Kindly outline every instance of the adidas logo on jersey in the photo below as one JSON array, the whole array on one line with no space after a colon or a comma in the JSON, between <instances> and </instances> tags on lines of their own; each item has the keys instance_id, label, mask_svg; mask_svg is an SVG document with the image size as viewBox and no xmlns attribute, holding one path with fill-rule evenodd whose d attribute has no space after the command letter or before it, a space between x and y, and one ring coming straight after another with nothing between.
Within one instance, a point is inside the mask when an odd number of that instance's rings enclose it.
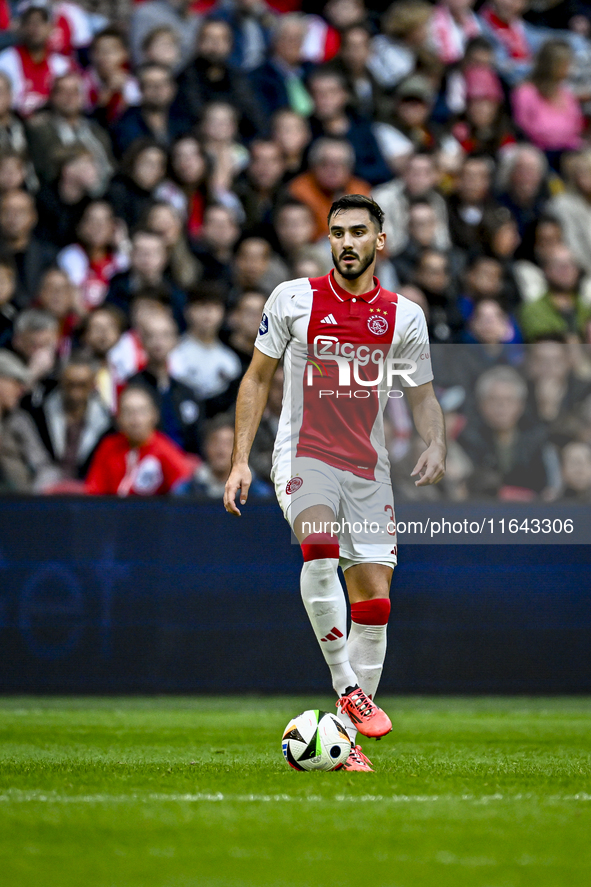
<instances>
[{"instance_id":1,"label":"adidas logo on jersey","mask_svg":"<svg viewBox=\"0 0 591 887\"><path fill-rule=\"evenodd\" d=\"M333 314L331 313L321 320L320 322L326 324L331 324L336 325L337 323L336 319L335 319Z\"/></svg>"}]
</instances>

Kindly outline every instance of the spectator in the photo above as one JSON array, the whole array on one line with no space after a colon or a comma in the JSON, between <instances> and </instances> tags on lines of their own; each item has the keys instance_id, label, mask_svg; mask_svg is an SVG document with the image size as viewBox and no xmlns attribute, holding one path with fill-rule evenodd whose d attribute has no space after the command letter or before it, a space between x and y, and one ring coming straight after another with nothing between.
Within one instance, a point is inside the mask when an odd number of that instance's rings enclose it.
<instances>
[{"instance_id":1,"label":"spectator","mask_svg":"<svg viewBox=\"0 0 591 887\"><path fill-rule=\"evenodd\" d=\"M193 124L200 120L205 105L214 101L222 101L233 105L240 117L240 133L248 139L265 132L265 118L247 79L240 71L232 66L229 61L232 49L232 33L228 24L218 19L205 20L199 31L196 44L197 52L196 58L182 71L178 78L178 89L176 105L188 114Z\"/></svg>"},{"instance_id":2,"label":"spectator","mask_svg":"<svg viewBox=\"0 0 591 887\"><path fill-rule=\"evenodd\" d=\"M24 157L28 149L28 135L23 122L11 109L12 105L12 82L10 76L0 68L0 151L14 150Z\"/></svg>"},{"instance_id":3,"label":"spectator","mask_svg":"<svg viewBox=\"0 0 591 887\"><path fill-rule=\"evenodd\" d=\"M373 38L369 69L384 88L392 89L404 78L413 72L418 62L430 61L429 54L425 49L428 40L429 24L434 8L423 0L399 0L388 9L382 20L382 33Z\"/></svg>"},{"instance_id":4,"label":"spectator","mask_svg":"<svg viewBox=\"0 0 591 887\"><path fill-rule=\"evenodd\" d=\"M175 84L171 73L165 66L150 63L143 66L138 73L139 86L141 94L140 103L127 109L115 125L112 134L114 148L118 157L122 156L136 140L150 138L167 149L174 140L189 130L190 123L182 108L173 106L176 90Z\"/></svg>"},{"instance_id":5,"label":"spectator","mask_svg":"<svg viewBox=\"0 0 591 887\"><path fill-rule=\"evenodd\" d=\"M532 424L543 424L554 432L552 437L559 437L569 422L569 415L576 410L577 404L581 403L588 389L587 383L575 377L573 370L573 359L570 348L565 343L563 337L556 335L532 344L528 347L525 371L529 385L528 415Z\"/></svg>"},{"instance_id":6,"label":"spectator","mask_svg":"<svg viewBox=\"0 0 591 887\"><path fill-rule=\"evenodd\" d=\"M502 158L498 174L499 202L509 208L517 220L520 236L524 236L529 226L533 224L541 213L550 195L547 179L548 165L543 153L533 145L519 144L515 150L508 153Z\"/></svg>"},{"instance_id":7,"label":"spectator","mask_svg":"<svg viewBox=\"0 0 591 887\"><path fill-rule=\"evenodd\" d=\"M572 251L578 263L587 273L591 273L591 150L587 149L574 156L566 168L567 191L553 197L547 205L547 209L560 223L564 232L564 239Z\"/></svg>"},{"instance_id":8,"label":"spectator","mask_svg":"<svg viewBox=\"0 0 591 887\"><path fill-rule=\"evenodd\" d=\"M72 356L61 372L59 382L47 386L40 398L36 392L23 398L22 407L29 413L52 462L60 471L60 480L83 480L86 475L95 450L102 438L111 428L110 414L95 389L95 376L96 368L87 356L79 354Z\"/></svg>"},{"instance_id":9,"label":"spectator","mask_svg":"<svg viewBox=\"0 0 591 887\"><path fill-rule=\"evenodd\" d=\"M248 237L241 242L236 251L234 262L234 279L236 290L240 294L249 289L254 289L269 295L281 283L287 278L287 268L278 256L274 254L268 241L259 237Z\"/></svg>"},{"instance_id":10,"label":"spectator","mask_svg":"<svg viewBox=\"0 0 591 887\"><path fill-rule=\"evenodd\" d=\"M392 257L401 253L408 241L408 229L410 202L419 199L431 204L437 216L437 226L434 244L438 249L447 250L450 246L447 209L445 199L436 191L439 175L433 155L427 152L418 152L410 158L401 178L392 181L375 189L372 195L385 212L384 230L387 236L386 243L387 254Z\"/></svg>"},{"instance_id":11,"label":"spectator","mask_svg":"<svg viewBox=\"0 0 591 887\"><path fill-rule=\"evenodd\" d=\"M200 263L191 252L183 224L183 220L180 213L175 207L161 202L153 205L148 212L145 225L146 229L159 235L164 241L168 256L168 267L173 284L181 290L187 290L194 286L201 277L202 268Z\"/></svg>"},{"instance_id":12,"label":"spectator","mask_svg":"<svg viewBox=\"0 0 591 887\"><path fill-rule=\"evenodd\" d=\"M84 71L85 108L103 128L107 129L117 122L128 107L138 105L142 98L137 80L129 71L129 56L127 43L121 31L117 27L110 26L97 33L93 39L90 50L91 65Z\"/></svg>"},{"instance_id":13,"label":"spectator","mask_svg":"<svg viewBox=\"0 0 591 887\"><path fill-rule=\"evenodd\" d=\"M271 478L273 449L278 429L282 406L284 390L284 373L283 366L278 366L270 386L267 401L253 444L249 461L250 466L265 483L272 483Z\"/></svg>"},{"instance_id":14,"label":"spectator","mask_svg":"<svg viewBox=\"0 0 591 887\"><path fill-rule=\"evenodd\" d=\"M9 47L0 52L0 71L6 74L11 81L13 106L16 111L24 117L28 117L44 106L48 99L53 81L71 70L72 64L68 58L50 50L49 43L53 25L50 6L32 5L26 6L19 19L17 45Z\"/></svg>"},{"instance_id":15,"label":"spectator","mask_svg":"<svg viewBox=\"0 0 591 887\"><path fill-rule=\"evenodd\" d=\"M38 239L33 233L38 219L33 198L23 191L11 191L0 195L0 234L4 250L14 261L16 268L16 291L13 303L19 310L29 305L38 289L41 276L48 267L54 263L57 251L51 244Z\"/></svg>"},{"instance_id":16,"label":"spectator","mask_svg":"<svg viewBox=\"0 0 591 887\"><path fill-rule=\"evenodd\" d=\"M519 250L519 257L512 264L514 274L522 300L527 302L536 300L546 293L546 282L542 267L556 246L562 245L564 241L561 226L557 220L548 215L542 215L528 230Z\"/></svg>"},{"instance_id":17,"label":"spectator","mask_svg":"<svg viewBox=\"0 0 591 887\"><path fill-rule=\"evenodd\" d=\"M59 0L53 4L53 28L50 38L49 45L52 50L70 58L75 59L78 53L84 57L85 51L89 48L94 33L104 27L107 21L105 17L99 13L91 13L80 3L69 0ZM46 5L44 0L34 0L33 5Z\"/></svg>"},{"instance_id":18,"label":"spectator","mask_svg":"<svg viewBox=\"0 0 591 887\"><path fill-rule=\"evenodd\" d=\"M490 354L498 354L501 350L500 346L511 341L514 335L514 330L510 318L498 300L484 297L476 303L468 321L468 330L464 337L465 343L483 345Z\"/></svg>"},{"instance_id":19,"label":"spectator","mask_svg":"<svg viewBox=\"0 0 591 887\"><path fill-rule=\"evenodd\" d=\"M475 306L481 299L494 299L501 300L505 305L513 307L515 303L509 296L513 294L506 284L504 264L492 255L474 253L468 260L463 277L464 289L458 304L464 318L468 320ZM512 336L506 341L521 342L521 338L517 329L516 323L512 322Z\"/></svg>"},{"instance_id":20,"label":"spectator","mask_svg":"<svg viewBox=\"0 0 591 887\"><path fill-rule=\"evenodd\" d=\"M273 140L282 148L285 165L285 179L290 180L304 171L305 155L311 140L311 131L307 119L290 110L286 109L276 113L273 118L271 128Z\"/></svg>"},{"instance_id":21,"label":"spectator","mask_svg":"<svg viewBox=\"0 0 591 887\"><path fill-rule=\"evenodd\" d=\"M120 337L109 353L108 357L117 380L123 382L140 371L146 366L147 358L143 345L142 338L148 323L152 315L165 313L171 316L169 292L164 288L145 286L133 293L131 298L128 316L113 304L105 303L103 307L116 310L119 314L123 315L125 324L129 321L130 327Z\"/></svg>"},{"instance_id":22,"label":"spectator","mask_svg":"<svg viewBox=\"0 0 591 887\"><path fill-rule=\"evenodd\" d=\"M573 441L567 444L561 451L561 461L563 485L562 498L569 501L587 505L591 504L591 447L585 443Z\"/></svg>"},{"instance_id":23,"label":"spectator","mask_svg":"<svg viewBox=\"0 0 591 887\"><path fill-rule=\"evenodd\" d=\"M403 80L397 86L393 111L391 133L386 133L386 140L389 136L394 141L388 153L390 164L395 171L403 170L407 158L414 151L436 150L440 152L440 160L453 165L457 163L452 154L459 154L458 146L453 138L442 139L440 134L432 124L432 114L435 103L436 94L430 79L424 75L414 74Z\"/></svg>"},{"instance_id":24,"label":"spectator","mask_svg":"<svg viewBox=\"0 0 591 887\"><path fill-rule=\"evenodd\" d=\"M171 353L169 364L171 374L192 389L198 400L206 400L223 394L234 380L241 375L242 365L236 353L221 342L219 338L219 332L224 319L224 298L223 289L218 285L204 283L191 293L185 311L187 326L187 332Z\"/></svg>"},{"instance_id":25,"label":"spectator","mask_svg":"<svg viewBox=\"0 0 591 887\"><path fill-rule=\"evenodd\" d=\"M80 321L80 317L76 309L75 291L67 275L58 266L47 270L43 276L34 306L54 317L58 324L58 356L61 362L67 360L72 349L72 342Z\"/></svg>"},{"instance_id":26,"label":"spectator","mask_svg":"<svg viewBox=\"0 0 591 887\"><path fill-rule=\"evenodd\" d=\"M179 188L182 210L186 218L186 228L190 239L194 239L199 236L203 222L204 211L210 197L209 178L211 171L211 165L208 160L197 137L190 134L186 134L178 139L171 148L170 157L170 170L172 182Z\"/></svg>"},{"instance_id":27,"label":"spectator","mask_svg":"<svg viewBox=\"0 0 591 887\"><path fill-rule=\"evenodd\" d=\"M164 495L172 491L177 485L186 480L194 469L194 460L189 459L177 445L156 429L159 417L156 404L146 387L130 386L121 394L118 417L119 431L105 438L96 451L86 481L85 488L87 493L97 495L137 496Z\"/></svg>"},{"instance_id":28,"label":"spectator","mask_svg":"<svg viewBox=\"0 0 591 887\"><path fill-rule=\"evenodd\" d=\"M102 304L107 294L111 278L117 273L127 270L129 263L127 253L117 247L117 229L112 208L106 201L93 201L86 206L77 228L78 241L67 246L58 254L57 264L67 275L70 282L78 291L77 303L81 311L89 311Z\"/></svg>"},{"instance_id":29,"label":"spectator","mask_svg":"<svg viewBox=\"0 0 591 887\"><path fill-rule=\"evenodd\" d=\"M185 294L167 279L165 275L168 259L166 245L162 237L146 229L137 229L132 238L132 243L129 270L116 274L111 280L106 301L119 307L128 318L130 314L130 304L134 294L146 287L163 289L168 295L172 312L178 324L184 328L183 312L185 303Z\"/></svg>"},{"instance_id":30,"label":"spectator","mask_svg":"<svg viewBox=\"0 0 591 887\"><path fill-rule=\"evenodd\" d=\"M495 67L493 47L489 40L481 36L476 36L468 42L464 56L460 63L451 67L444 76L441 88L440 101L441 103L437 109L437 114L445 120L451 115L460 115L466 112L466 96L467 90L466 75L469 70L473 68L480 70L484 69L490 72L495 83L499 81L499 77Z\"/></svg>"},{"instance_id":31,"label":"spectator","mask_svg":"<svg viewBox=\"0 0 591 887\"><path fill-rule=\"evenodd\" d=\"M545 152L552 167L557 170L564 150L576 150L582 146L582 134L585 123L579 103L569 87L565 85L572 59L572 52L569 45L563 40L548 40L537 54L530 81L521 84L515 88L512 95L513 111L516 124L532 143Z\"/></svg>"},{"instance_id":32,"label":"spectator","mask_svg":"<svg viewBox=\"0 0 591 887\"><path fill-rule=\"evenodd\" d=\"M354 174L374 186L388 181L391 177L391 173L372 130L371 123L348 109L350 101L344 78L334 71L320 69L309 77L309 87L314 106L311 124L313 139L330 137L347 140L353 148L355 155Z\"/></svg>"},{"instance_id":33,"label":"spectator","mask_svg":"<svg viewBox=\"0 0 591 887\"><path fill-rule=\"evenodd\" d=\"M169 358L177 343L178 331L175 323L168 313L154 313L146 319L142 333L142 339L147 359L146 367L128 381L133 385L143 385L148 388L158 408L159 418L158 429L163 432L180 447L187 452L198 453L200 443L201 407L192 389L169 373Z\"/></svg>"},{"instance_id":34,"label":"spectator","mask_svg":"<svg viewBox=\"0 0 591 887\"><path fill-rule=\"evenodd\" d=\"M9 257L0 255L0 349L5 349L12 339L14 322L17 315L17 308L14 302L14 298L16 290L16 269L14 261Z\"/></svg>"},{"instance_id":35,"label":"spectator","mask_svg":"<svg viewBox=\"0 0 591 887\"><path fill-rule=\"evenodd\" d=\"M231 466L231 461L234 437L234 423L232 418L225 415L219 415L210 421L206 427L204 439L204 449L205 461L195 472L189 484L182 489L183 493L190 495L200 495L212 499L219 499L223 494L225 485ZM248 495L265 498L269 497L272 491L270 487L257 477L254 471Z\"/></svg>"},{"instance_id":36,"label":"spectator","mask_svg":"<svg viewBox=\"0 0 591 887\"><path fill-rule=\"evenodd\" d=\"M215 102L205 106L200 131L203 143L203 149L211 164L211 182L213 190L221 193L230 192L235 177L241 173L248 164L249 156L248 150L238 140L238 116L236 110L229 103Z\"/></svg>"},{"instance_id":37,"label":"spectator","mask_svg":"<svg viewBox=\"0 0 591 887\"><path fill-rule=\"evenodd\" d=\"M129 148L120 165L120 171L113 179L106 196L117 218L124 222L128 230L132 230L149 209L156 198L157 188L164 181L167 161L166 151L156 142L150 139L139 139Z\"/></svg>"},{"instance_id":38,"label":"spectator","mask_svg":"<svg viewBox=\"0 0 591 887\"><path fill-rule=\"evenodd\" d=\"M444 65L452 65L463 59L469 40L479 35L481 30L479 21L472 10L476 0L442 0L436 6L429 22L429 45L436 56Z\"/></svg>"},{"instance_id":39,"label":"spectator","mask_svg":"<svg viewBox=\"0 0 591 887\"><path fill-rule=\"evenodd\" d=\"M227 344L236 353L242 364L240 379L250 364L266 298L262 293L255 291L246 291L239 298L229 317L229 324L230 332L227 338Z\"/></svg>"},{"instance_id":40,"label":"spectator","mask_svg":"<svg viewBox=\"0 0 591 887\"><path fill-rule=\"evenodd\" d=\"M200 18L192 11L190 0L148 0L146 2L136 5L130 21L130 44L132 60L136 66L143 62L142 53L142 46L147 35L157 27L166 26L171 27L178 38L181 52L181 65L187 64L193 56L196 38L200 23Z\"/></svg>"},{"instance_id":41,"label":"spectator","mask_svg":"<svg viewBox=\"0 0 591 887\"><path fill-rule=\"evenodd\" d=\"M476 467L468 481L471 492L478 497L490 497L513 501L530 501L541 495L545 498L559 485L559 468L556 454L547 442L545 429L538 427L523 429L520 424L526 408L527 386L521 376L511 367L500 366L489 369L479 377L476 386L476 400L481 423L468 424L457 440Z\"/></svg>"},{"instance_id":42,"label":"spectator","mask_svg":"<svg viewBox=\"0 0 591 887\"><path fill-rule=\"evenodd\" d=\"M525 79L530 73L535 54L544 42L546 32L524 21L523 15L529 4L529 0L488 0L479 11L479 19L483 35L490 41L494 49L496 67L504 81L513 86Z\"/></svg>"},{"instance_id":43,"label":"spectator","mask_svg":"<svg viewBox=\"0 0 591 887\"><path fill-rule=\"evenodd\" d=\"M455 191L448 200L449 223L452 242L461 249L469 250L478 246L482 229L497 208L497 204L491 194L494 169L494 162L487 156L468 156L463 162L457 187Z\"/></svg>"},{"instance_id":44,"label":"spectator","mask_svg":"<svg viewBox=\"0 0 591 887\"><path fill-rule=\"evenodd\" d=\"M328 212L333 201L344 194L355 193L369 195L371 190L369 184L353 175L355 161L354 152L349 142L343 139L323 138L317 140L310 151L309 158L310 170L294 178L288 188L293 197L309 206L314 214L316 222L316 240L328 234L327 222Z\"/></svg>"},{"instance_id":45,"label":"spectator","mask_svg":"<svg viewBox=\"0 0 591 887\"><path fill-rule=\"evenodd\" d=\"M280 146L272 141L255 140L251 143L248 167L235 183L234 191L240 200L245 214L245 230L249 232L269 233L272 225L272 213L283 193L283 177L286 170Z\"/></svg>"},{"instance_id":46,"label":"spectator","mask_svg":"<svg viewBox=\"0 0 591 887\"><path fill-rule=\"evenodd\" d=\"M391 102L385 90L379 83L369 67L371 52L371 32L366 24L354 24L342 32L339 54L327 65L328 70L333 70L344 80L351 104L357 113L367 119L388 120L391 112Z\"/></svg>"},{"instance_id":47,"label":"spectator","mask_svg":"<svg viewBox=\"0 0 591 887\"><path fill-rule=\"evenodd\" d=\"M99 184L96 189L104 189L113 172L113 162L109 138L101 126L83 116L84 101L83 82L81 77L76 71L72 71L55 79L51 88L49 110L43 114L38 114L30 124L29 135L30 154L38 176L42 182L51 183L58 177L60 157L64 149L73 145L83 146L92 154L98 173Z\"/></svg>"},{"instance_id":48,"label":"spectator","mask_svg":"<svg viewBox=\"0 0 591 887\"><path fill-rule=\"evenodd\" d=\"M217 280L223 285L229 289L232 283L232 265L235 246L240 236L240 230L234 213L229 207L218 204L212 204L204 210L201 234L192 245L193 250L202 265L204 278Z\"/></svg>"},{"instance_id":49,"label":"spectator","mask_svg":"<svg viewBox=\"0 0 591 887\"><path fill-rule=\"evenodd\" d=\"M316 231L314 216L310 206L289 198L278 206L274 216L274 232L280 248L280 256L291 268L303 249L312 245Z\"/></svg>"},{"instance_id":50,"label":"spectator","mask_svg":"<svg viewBox=\"0 0 591 887\"><path fill-rule=\"evenodd\" d=\"M97 308L88 315L81 333L81 341L84 347L88 351L98 368L96 373L95 386L103 402L112 414L117 412L118 387L121 381L117 375L110 356L110 352L118 343L126 327L125 317L119 309L111 305L104 305Z\"/></svg>"},{"instance_id":51,"label":"spectator","mask_svg":"<svg viewBox=\"0 0 591 887\"><path fill-rule=\"evenodd\" d=\"M437 225L437 217L431 205L425 200L418 198L410 204L408 214L408 240L403 250L391 260L399 282L406 285L414 277L418 261L424 249L431 248L436 249L435 241Z\"/></svg>"},{"instance_id":52,"label":"spectator","mask_svg":"<svg viewBox=\"0 0 591 887\"><path fill-rule=\"evenodd\" d=\"M37 197L38 223L36 233L41 240L54 245L59 250L75 240L77 226L84 211L93 198L99 197L102 193L99 170L93 153L82 145L73 145L62 149L57 158L58 178L51 184L43 185Z\"/></svg>"},{"instance_id":53,"label":"spectator","mask_svg":"<svg viewBox=\"0 0 591 887\"><path fill-rule=\"evenodd\" d=\"M450 273L448 256L443 252L432 249L425 249L420 255L417 263L413 282L426 297L429 304L430 324L430 331L435 342L446 342L455 340L462 325L462 319L457 306L456 295Z\"/></svg>"},{"instance_id":54,"label":"spectator","mask_svg":"<svg viewBox=\"0 0 591 887\"><path fill-rule=\"evenodd\" d=\"M515 137L504 107L504 97L501 84L497 75L489 67L473 65L464 72L465 86L465 98L466 106L464 115L452 125L451 132L466 154L487 154L494 159L502 150L515 143Z\"/></svg>"},{"instance_id":55,"label":"spectator","mask_svg":"<svg viewBox=\"0 0 591 887\"><path fill-rule=\"evenodd\" d=\"M24 159L20 153L10 148L0 153L0 193L13 190L26 190L27 184L27 165Z\"/></svg>"},{"instance_id":56,"label":"spectator","mask_svg":"<svg viewBox=\"0 0 591 887\"><path fill-rule=\"evenodd\" d=\"M39 381L53 376L57 371L59 335L59 325L56 319L46 311L32 308L20 313L16 318L12 342L12 348L17 355L27 366L30 384L34 385Z\"/></svg>"},{"instance_id":57,"label":"spectator","mask_svg":"<svg viewBox=\"0 0 591 887\"><path fill-rule=\"evenodd\" d=\"M278 19L273 32L272 43L272 51L269 59L258 66L251 74L251 82L256 95L259 96L262 107L269 118L279 110L288 109L305 118L312 112L312 101L305 85L305 79L311 68L311 64L302 62L302 49L307 27L304 17L296 13L282 16Z\"/></svg>"},{"instance_id":58,"label":"spectator","mask_svg":"<svg viewBox=\"0 0 591 887\"><path fill-rule=\"evenodd\" d=\"M215 17L228 23L231 29L232 37L232 52L229 58L229 63L235 68L248 72L252 71L264 62L271 39L271 35L276 19L274 10L263 0L221 0L215 7Z\"/></svg>"},{"instance_id":59,"label":"spectator","mask_svg":"<svg viewBox=\"0 0 591 887\"><path fill-rule=\"evenodd\" d=\"M0 492L31 492L54 480L56 476L47 453L41 441L29 414L18 407L18 403L30 380L25 365L13 354L5 350L0 350Z\"/></svg>"},{"instance_id":60,"label":"spectator","mask_svg":"<svg viewBox=\"0 0 591 887\"><path fill-rule=\"evenodd\" d=\"M178 33L169 25L161 25L148 32L141 45L142 55L142 64L153 63L164 66L174 74L178 73L182 66L181 47Z\"/></svg>"},{"instance_id":61,"label":"spectator","mask_svg":"<svg viewBox=\"0 0 591 887\"><path fill-rule=\"evenodd\" d=\"M543 336L555 334L566 335L570 341L582 341L587 320L591 317L591 306L583 301L580 290L581 271L568 247L560 244L551 252L544 265L543 269L546 279L546 294L535 301L524 304L520 314L520 325L526 341L534 341Z\"/></svg>"}]
</instances>

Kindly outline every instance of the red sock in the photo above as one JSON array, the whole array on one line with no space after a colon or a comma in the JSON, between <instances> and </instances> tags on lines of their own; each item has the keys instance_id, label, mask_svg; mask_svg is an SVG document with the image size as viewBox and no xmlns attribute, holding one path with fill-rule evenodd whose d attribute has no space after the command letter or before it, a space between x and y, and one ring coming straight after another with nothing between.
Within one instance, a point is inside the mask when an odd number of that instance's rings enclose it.
<instances>
[{"instance_id":1,"label":"red sock","mask_svg":"<svg viewBox=\"0 0 591 887\"><path fill-rule=\"evenodd\" d=\"M367 601L363 601L351 604L351 616L352 622L363 625L387 625L391 609L391 603L389 599L385 598L376 598Z\"/></svg>"}]
</instances>

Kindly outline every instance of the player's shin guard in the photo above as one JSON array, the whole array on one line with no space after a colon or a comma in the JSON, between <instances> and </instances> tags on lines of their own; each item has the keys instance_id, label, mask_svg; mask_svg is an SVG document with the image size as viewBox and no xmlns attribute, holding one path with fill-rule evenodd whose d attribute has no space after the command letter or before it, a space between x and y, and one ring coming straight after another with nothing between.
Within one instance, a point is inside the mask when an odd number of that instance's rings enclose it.
<instances>
[{"instance_id":1,"label":"player's shin guard","mask_svg":"<svg viewBox=\"0 0 591 887\"><path fill-rule=\"evenodd\" d=\"M357 676L359 684L366 694L374 698L381 677L387 646L387 625L391 608L389 599L378 598L371 600L351 604L351 628L347 643L347 648L351 666Z\"/></svg>"},{"instance_id":2,"label":"player's shin guard","mask_svg":"<svg viewBox=\"0 0 591 887\"><path fill-rule=\"evenodd\" d=\"M347 625L347 614L345 598L337 573L339 558L339 545L336 537L325 534L310 534L301 545L304 562L301 574L301 595L312 626L330 670L334 689L340 697L347 689L358 684L357 678L349 662L346 637Z\"/></svg>"}]
</instances>

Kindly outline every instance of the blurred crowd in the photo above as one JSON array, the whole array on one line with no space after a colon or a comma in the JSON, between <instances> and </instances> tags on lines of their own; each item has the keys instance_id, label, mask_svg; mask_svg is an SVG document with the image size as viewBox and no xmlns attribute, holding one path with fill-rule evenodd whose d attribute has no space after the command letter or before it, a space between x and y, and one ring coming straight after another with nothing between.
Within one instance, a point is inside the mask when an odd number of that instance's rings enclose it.
<instances>
[{"instance_id":1,"label":"blurred crowd","mask_svg":"<svg viewBox=\"0 0 591 887\"><path fill-rule=\"evenodd\" d=\"M236 393L250 360L264 302L275 286L288 278L320 276L332 268L325 215L333 200L346 193L371 194L385 210L387 242L376 271L383 285L421 304L428 321L438 393L445 413L450 449L448 475L439 487L417 490L409 476L420 448L404 400L392 398L387 409L387 434L398 498L591 501L591 7L581 0L398 0L387 9L375 0L140 0L122 14L123 4L0 0L0 492L220 496L230 466ZM253 449L254 496L271 497L271 455L281 403L282 372L279 368Z\"/></svg>"}]
</instances>

